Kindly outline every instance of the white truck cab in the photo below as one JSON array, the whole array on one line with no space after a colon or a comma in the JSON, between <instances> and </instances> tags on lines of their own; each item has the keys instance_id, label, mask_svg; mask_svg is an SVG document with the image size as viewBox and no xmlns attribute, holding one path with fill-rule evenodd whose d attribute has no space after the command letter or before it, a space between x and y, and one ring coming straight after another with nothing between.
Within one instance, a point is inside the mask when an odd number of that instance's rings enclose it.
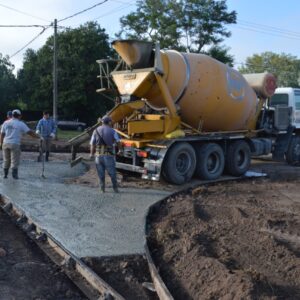
<instances>
[{"instance_id":1,"label":"white truck cab","mask_svg":"<svg viewBox=\"0 0 300 300\"><path fill-rule=\"evenodd\" d=\"M297 127L295 128L300 129L300 88L295 88L286 87L282 88L277 88L274 95L271 98L270 105L273 106L278 105L282 105L292 107L292 121L291 119L292 124L291 125Z\"/></svg>"}]
</instances>

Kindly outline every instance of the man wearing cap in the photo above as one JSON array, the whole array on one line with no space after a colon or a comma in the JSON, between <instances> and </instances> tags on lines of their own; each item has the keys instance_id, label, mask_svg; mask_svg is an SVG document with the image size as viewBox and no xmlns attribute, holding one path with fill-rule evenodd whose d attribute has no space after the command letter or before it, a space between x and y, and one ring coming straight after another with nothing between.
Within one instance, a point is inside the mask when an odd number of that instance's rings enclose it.
<instances>
[{"instance_id":1,"label":"man wearing cap","mask_svg":"<svg viewBox=\"0 0 300 300\"><path fill-rule=\"evenodd\" d=\"M90 153L92 158L96 154L95 160L97 172L100 180L100 184L101 192L104 193L105 191L105 169L111 178L112 183L114 192L118 193L117 179L115 162L114 149L114 145L116 142L119 146L120 139L117 133L112 127L112 119L106 115L102 120L103 124L95 129L92 135L90 143Z\"/></svg>"},{"instance_id":2,"label":"man wearing cap","mask_svg":"<svg viewBox=\"0 0 300 300\"><path fill-rule=\"evenodd\" d=\"M25 123L21 121L21 111L17 109L12 111L12 118L5 121L1 129L0 140L0 147L3 151L3 160L4 178L7 178L10 166L12 170L12 176L14 179L18 179L18 168L20 161L21 150L20 147L21 142L21 138L23 134L27 134L31 136L37 138L41 138L31 130L28 127Z\"/></svg>"},{"instance_id":3,"label":"man wearing cap","mask_svg":"<svg viewBox=\"0 0 300 300\"><path fill-rule=\"evenodd\" d=\"M41 159L43 151L47 152L45 157L46 161L48 161L51 147L51 142L54 137L55 139L56 129L56 125L53 119L51 117L50 119L50 114L47 110L43 112L43 117L38 123L36 129L36 133L39 134L43 137L42 146L40 150L40 154L37 161L41 161Z\"/></svg>"}]
</instances>

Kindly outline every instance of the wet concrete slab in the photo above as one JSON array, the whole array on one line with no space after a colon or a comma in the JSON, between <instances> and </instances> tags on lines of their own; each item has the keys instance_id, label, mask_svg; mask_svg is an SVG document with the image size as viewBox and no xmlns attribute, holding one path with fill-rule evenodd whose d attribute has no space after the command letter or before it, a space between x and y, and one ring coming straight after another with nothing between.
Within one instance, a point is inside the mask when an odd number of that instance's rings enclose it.
<instances>
[{"instance_id":1,"label":"wet concrete slab","mask_svg":"<svg viewBox=\"0 0 300 300\"><path fill-rule=\"evenodd\" d=\"M20 170L20 180L6 179L0 179L0 193L6 196L21 209L41 227L47 231L67 249L78 257L88 257L143 253L144 237L144 218L149 206L167 196L170 192L147 189L143 190L132 188L121 189L119 194L113 193L111 188L107 188L107 193L101 194L98 188L93 188L64 183L65 178L77 176L83 173L85 169L84 165L79 165L72 169L67 162L50 162L46 164L45 174L46 179L41 178L41 163L30 161L23 161Z\"/></svg>"},{"instance_id":2,"label":"wet concrete slab","mask_svg":"<svg viewBox=\"0 0 300 300\"><path fill-rule=\"evenodd\" d=\"M42 164L29 159L22 161L20 169L20 180L6 179L0 179L0 193L6 196L16 205L20 208L42 228L48 232L68 250L78 257L94 257L129 254L139 254L144 252L144 229L145 225L144 218L150 206L174 192L184 189L193 188L201 184L207 183L207 181L194 180L184 186L170 188L166 191L153 189L129 188L121 189L119 194L113 193L111 188L107 188L107 193L101 194L98 188L94 188L65 183L65 179L79 176L87 170L81 163L72 169L66 161L55 160L45 164L45 179L41 178L42 170ZM223 176L219 181L236 180L237 178ZM269 171L260 168L256 171Z\"/></svg>"}]
</instances>

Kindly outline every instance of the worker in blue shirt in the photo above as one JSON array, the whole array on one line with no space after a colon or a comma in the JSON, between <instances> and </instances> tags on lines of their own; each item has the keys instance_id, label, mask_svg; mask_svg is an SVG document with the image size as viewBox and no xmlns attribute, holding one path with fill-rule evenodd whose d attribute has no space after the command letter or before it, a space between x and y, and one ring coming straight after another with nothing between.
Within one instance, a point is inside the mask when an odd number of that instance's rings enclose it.
<instances>
[{"instance_id":1,"label":"worker in blue shirt","mask_svg":"<svg viewBox=\"0 0 300 300\"><path fill-rule=\"evenodd\" d=\"M92 159L95 154L95 159L96 167L100 182L100 188L102 193L106 192L105 191L105 169L111 178L113 188L114 192L118 193L118 189L117 180L114 146L116 143L120 148L120 139L116 131L112 127L112 119L106 115L102 120L102 125L95 129L92 135L90 143L90 154Z\"/></svg>"},{"instance_id":2,"label":"worker in blue shirt","mask_svg":"<svg viewBox=\"0 0 300 300\"><path fill-rule=\"evenodd\" d=\"M50 114L47 110L43 112L43 117L38 123L36 129L36 133L40 135L43 139L42 143L42 147L40 147L40 153L37 161L41 161L43 151L44 152L46 152L46 156L45 158L47 162L49 159L50 152L52 139L55 138L57 126L52 118L50 118Z\"/></svg>"}]
</instances>

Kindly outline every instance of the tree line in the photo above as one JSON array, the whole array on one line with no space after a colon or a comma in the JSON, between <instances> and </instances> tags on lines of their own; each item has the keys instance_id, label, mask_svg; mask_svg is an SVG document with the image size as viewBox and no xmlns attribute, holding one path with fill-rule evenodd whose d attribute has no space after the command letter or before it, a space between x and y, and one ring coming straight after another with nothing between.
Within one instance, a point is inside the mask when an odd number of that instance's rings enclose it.
<instances>
[{"instance_id":1,"label":"tree line","mask_svg":"<svg viewBox=\"0 0 300 300\"><path fill-rule=\"evenodd\" d=\"M226 25L236 23L236 11L229 11L225 0L138 0L136 10L120 19L121 29L116 38L127 38L159 42L162 48L173 49L184 52L205 53L231 66L234 66L234 57L230 54L230 50L223 43L231 34ZM110 38L97 22L89 22L74 29L65 29L58 34L58 113L60 118L73 119L78 118L91 124L113 106L113 102L95 91L99 86L99 67L96 62L97 59L112 57L116 55L110 46ZM51 36L39 50L27 49L23 58L23 66L15 76L13 72L14 68L8 58L0 54L0 100L1 112L5 111L12 107L17 107L27 110L52 110L52 76L53 36ZM244 73L249 73L269 71L277 75L279 86L286 86L299 87L300 60L296 57L284 53L280 54L267 52L247 58L244 64L238 68Z\"/></svg>"}]
</instances>

